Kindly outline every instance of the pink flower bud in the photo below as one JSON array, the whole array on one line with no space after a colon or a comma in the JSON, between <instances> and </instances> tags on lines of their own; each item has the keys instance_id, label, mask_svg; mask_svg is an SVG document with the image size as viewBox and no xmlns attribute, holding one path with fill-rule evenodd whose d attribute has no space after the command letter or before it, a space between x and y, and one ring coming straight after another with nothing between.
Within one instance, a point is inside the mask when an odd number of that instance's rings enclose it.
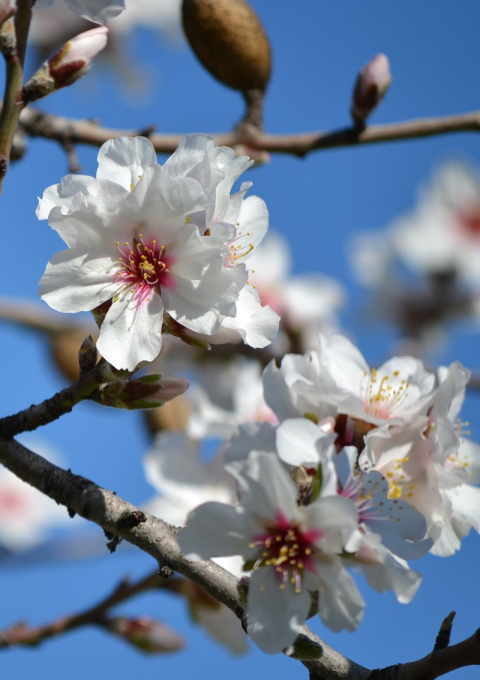
<instances>
[{"instance_id":1,"label":"pink flower bud","mask_svg":"<svg viewBox=\"0 0 480 680\"><path fill-rule=\"evenodd\" d=\"M46 61L33 77L27 83L23 89L23 98L26 103L39 99L59 89L70 85L87 73L90 68L93 59L107 44L108 28L101 26L78 35L66 43L50 60Z\"/></svg>"},{"instance_id":2,"label":"pink flower bud","mask_svg":"<svg viewBox=\"0 0 480 680\"><path fill-rule=\"evenodd\" d=\"M354 89L351 110L351 114L353 119L356 124L363 123L370 115L383 98L391 82L391 75L389 61L385 54L380 53L364 66L358 75Z\"/></svg>"},{"instance_id":3,"label":"pink flower bud","mask_svg":"<svg viewBox=\"0 0 480 680\"><path fill-rule=\"evenodd\" d=\"M136 647L147 653L168 653L177 651L184 648L184 642L183 638L160 621L151 618L147 616L143 616L136 618L129 618L122 616L117 616L108 619L103 622L104 627L116 635L123 638Z\"/></svg>"}]
</instances>

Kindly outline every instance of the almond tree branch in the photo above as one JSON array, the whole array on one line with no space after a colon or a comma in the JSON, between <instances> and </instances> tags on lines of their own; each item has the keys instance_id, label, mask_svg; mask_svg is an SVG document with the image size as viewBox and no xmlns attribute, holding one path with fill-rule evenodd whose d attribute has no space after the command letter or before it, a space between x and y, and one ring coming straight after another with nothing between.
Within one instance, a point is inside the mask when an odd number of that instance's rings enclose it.
<instances>
[{"instance_id":1,"label":"almond tree branch","mask_svg":"<svg viewBox=\"0 0 480 680\"><path fill-rule=\"evenodd\" d=\"M480 110L467 113L435 118L426 118L382 125L369 126L362 130L352 127L331 131L294 134L264 134L253 128L245 127L233 132L217 133L212 135L218 145L234 146L245 145L254 149L274 153L285 153L302 157L313 151L337 147L354 146L398 140L418 138L465 131L480 132ZM158 153L172 154L184 134L153 134L150 128L142 130L121 130L101 127L96 121L77 120L46 113L28 106L21 114L20 121L23 128L32 137L37 136L55 140L62 144L84 144L100 146L109 139L121 136L132 136L144 134L149 137Z\"/></svg>"},{"instance_id":2,"label":"almond tree branch","mask_svg":"<svg viewBox=\"0 0 480 680\"><path fill-rule=\"evenodd\" d=\"M109 610L139 594L162 587L167 583L167 579L159 575L158 570L135 583L129 583L128 579L122 580L112 593L97 604L78 614L66 616L52 623L30 628L23 624L16 625L5 631L0 632L0 649L15 646L27 646L36 645L45 640L84 626L102 623Z\"/></svg>"},{"instance_id":3,"label":"almond tree branch","mask_svg":"<svg viewBox=\"0 0 480 680\"><path fill-rule=\"evenodd\" d=\"M72 385L60 391L50 398L37 405L33 405L17 414L0 419L0 437L10 438L22 432L31 431L50 423L71 411L75 405L86 399L90 398L94 391L103 383L115 379L110 373L110 366L102 359L94 368L81 377Z\"/></svg>"},{"instance_id":4,"label":"almond tree branch","mask_svg":"<svg viewBox=\"0 0 480 680\"><path fill-rule=\"evenodd\" d=\"M92 482L69 471L65 471L40 457L13 440L0 439L0 461L16 475L67 508L71 514L75 512L100 526L107 532L129 541L156 559L161 568L168 567L190 579L217 600L230 608L243 622L246 618L246 613L237 592L237 578L211 561L191 562L184 558L175 539L176 529L146 513ZM432 680L446 673L468 665L480 665L480 631L457 645L437 650L417 661L372 671L356 664L329 647L305 626L302 633L303 637L322 648L323 654L319 660L301 662L310 670L310 677L314 680L408 680L415 679Z\"/></svg>"}]
</instances>

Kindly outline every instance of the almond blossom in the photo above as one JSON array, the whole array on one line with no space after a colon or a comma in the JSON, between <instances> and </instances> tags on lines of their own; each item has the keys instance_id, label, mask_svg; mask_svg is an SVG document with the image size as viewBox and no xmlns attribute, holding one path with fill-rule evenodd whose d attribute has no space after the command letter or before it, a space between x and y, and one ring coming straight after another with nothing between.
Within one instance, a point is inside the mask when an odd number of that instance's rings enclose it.
<instances>
[{"instance_id":1,"label":"almond blossom","mask_svg":"<svg viewBox=\"0 0 480 680\"><path fill-rule=\"evenodd\" d=\"M46 531L55 525L60 525L69 520L64 510L50 499L22 480L5 468L0 467L0 546L11 552L24 551L40 544L44 538ZM50 457L48 450L45 454Z\"/></svg>"},{"instance_id":2,"label":"almond blossom","mask_svg":"<svg viewBox=\"0 0 480 680\"><path fill-rule=\"evenodd\" d=\"M233 150L215 146L214 141L204 135L191 135L183 140L176 151L163 167L157 163L153 145L145 138L121 138L108 141L100 150L97 178L67 175L61 183L46 190L37 210L40 219L48 218L50 226L57 231L69 247L51 260L41 281L40 295L54 309L65 312L92 311L107 302L97 347L105 359L119 369L133 370L141 362L154 360L161 350L164 315L172 319L181 333L188 331L210 337L216 333L225 319L236 316L239 296L247 282L248 274L244 264L228 267L229 254L237 229L229 220L230 192L233 183L250 164L248 157L236 158ZM251 196L246 222L260 220L262 231L266 230L268 215L261 200ZM242 206L242 195L231 201Z\"/></svg>"},{"instance_id":3,"label":"almond blossom","mask_svg":"<svg viewBox=\"0 0 480 680\"><path fill-rule=\"evenodd\" d=\"M267 653L276 653L289 646L300 631L311 606L310 592L319 592L319 613L325 623L334 630L354 630L360 622L364 604L340 557L346 548L355 549L358 515L355 503L339 496L321 498L307 506L297 506L297 488L275 455L253 451L245 462L236 462L231 470L241 485L241 505L234 506L217 503L206 503L190 513L186 528L179 533L178 540L187 558L194 559L240 554L245 564L244 569L252 572L248 590L248 634Z\"/></svg>"}]
</instances>

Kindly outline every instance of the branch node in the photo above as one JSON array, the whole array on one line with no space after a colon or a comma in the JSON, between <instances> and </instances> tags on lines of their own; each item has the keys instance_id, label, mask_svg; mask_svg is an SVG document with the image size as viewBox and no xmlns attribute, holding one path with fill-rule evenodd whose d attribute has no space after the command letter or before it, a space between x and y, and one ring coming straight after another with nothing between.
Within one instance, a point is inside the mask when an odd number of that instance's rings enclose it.
<instances>
[{"instance_id":1,"label":"branch node","mask_svg":"<svg viewBox=\"0 0 480 680\"><path fill-rule=\"evenodd\" d=\"M174 573L172 569L167 565L161 565L158 573L160 577L166 579L170 578L173 574Z\"/></svg>"},{"instance_id":2,"label":"branch node","mask_svg":"<svg viewBox=\"0 0 480 680\"><path fill-rule=\"evenodd\" d=\"M119 532L129 531L134 528L135 528L140 524L146 521L146 516L144 512L138 509L132 512L128 510L122 513L116 525Z\"/></svg>"},{"instance_id":3,"label":"branch node","mask_svg":"<svg viewBox=\"0 0 480 680\"><path fill-rule=\"evenodd\" d=\"M449 646L451 633L456 612L453 611L443 620L434 645L434 651L440 650Z\"/></svg>"}]
</instances>

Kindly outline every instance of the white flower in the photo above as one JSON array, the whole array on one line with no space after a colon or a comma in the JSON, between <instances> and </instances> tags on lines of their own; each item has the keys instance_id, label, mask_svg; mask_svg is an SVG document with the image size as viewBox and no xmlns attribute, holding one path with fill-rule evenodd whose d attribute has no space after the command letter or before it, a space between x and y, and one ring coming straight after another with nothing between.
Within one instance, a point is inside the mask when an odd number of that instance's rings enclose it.
<instances>
[{"instance_id":1,"label":"white flower","mask_svg":"<svg viewBox=\"0 0 480 680\"><path fill-rule=\"evenodd\" d=\"M188 400L194 406L187 429L189 436L198 439L210 436L230 437L237 426L247 422L278 422L270 408L266 405L263 395L263 386L260 365L255 361L242 358L227 365L212 364L200 373L200 384L193 387L188 394Z\"/></svg>"},{"instance_id":2,"label":"white flower","mask_svg":"<svg viewBox=\"0 0 480 680\"><path fill-rule=\"evenodd\" d=\"M258 293L262 303L268 305L279 314L285 327L291 331L300 332L302 344L305 348L317 345L317 336L320 331L329 332L338 326L336 316L340 307L344 304L345 294L340 284L335 280L319 274L308 274L301 276L291 276L291 256L288 242L277 233L270 233L252 255L250 262L251 273L249 280Z\"/></svg>"},{"instance_id":3,"label":"white flower","mask_svg":"<svg viewBox=\"0 0 480 680\"><path fill-rule=\"evenodd\" d=\"M8 550L13 552L27 550L40 544L44 538L47 530L53 526L66 522L68 518L64 508L60 507L49 498L21 480L15 475L5 468L0 467L0 545ZM50 457L48 449L43 455ZM38 444L35 445L38 451Z\"/></svg>"},{"instance_id":4,"label":"white flower","mask_svg":"<svg viewBox=\"0 0 480 680\"><path fill-rule=\"evenodd\" d=\"M430 186L423 190L419 203L413 213L399 220L391 228L393 242L400 258L414 269L423 273L450 271L456 272L462 280L478 289L480 282L480 276L477 264L480 256L480 179L476 171L466 165L451 162L442 167L434 177Z\"/></svg>"},{"instance_id":5,"label":"white flower","mask_svg":"<svg viewBox=\"0 0 480 680\"><path fill-rule=\"evenodd\" d=\"M328 338L320 336L320 371L319 380L323 400L336 406L338 413L347 415L361 423L365 423L368 432L369 426L379 426L387 421L393 424L405 423L416 414L424 413L436 383L435 375L426 371L421 361L411 357L395 357L376 369L371 369L357 348L345 336L333 335Z\"/></svg>"},{"instance_id":6,"label":"white flower","mask_svg":"<svg viewBox=\"0 0 480 680\"><path fill-rule=\"evenodd\" d=\"M427 526L425 518L404 501L389 498L389 483L379 472L364 472L357 467L358 450L354 447L345 447L337 454L333 444L334 436L326 435L308 419L285 420L278 428L276 440L278 455L287 464L304 467L305 480L310 479L313 486L320 469L321 489L312 488L313 492L323 496L339 494L355 503L358 509L359 533L356 538L362 542L354 555L348 556L348 565L355 565L364 572L370 585L377 591L394 590L400 602L409 602L416 592L421 582L421 575L411 570L405 559L416 559L426 554L432 545L432 540L423 540L426 534ZM301 477L295 474L297 480Z\"/></svg>"},{"instance_id":7,"label":"white flower","mask_svg":"<svg viewBox=\"0 0 480 680\"><path fill-rule=\"evenodd\" d=\"M109 141L100 150L97 177L68 176L58 185L47 189L39 205L38 216L48 221L70 247L51 260L42 279L41 296L57 311L72 312L93 310L104 303L111 303L101 327L98 348L102 355L117 368L133 370L140 361L151 361L159 354L162 344L161 330L165 313L186 329L209 337L216 333L224 319L237 315L237 299L249 276L244 265L226 266L231 244L237 229L228 219L231 186L237 177L250 164L247 158L234 158L233 150L216 147L213 140L203 135L193 135L183 140L176 151L163 167L157 164L153 147L148 140L124 138ZM260 210L264 222L263 202L252 196L248 218L254 222L256 209ZM232 198L232 204L242 204L243 196Z\"/></svg>"},{"instance_id":8,"label":"white flower","mask_svg":"<svg viewBox=\"0 0 480 680\"><path fill-rule=\"evenodd\" d=\"M179 542L188 559L201 559L221 555L242 555L247 570L253 569L248 592L248 634L267 653L276 653L289 646L300 631L310 608L310 591L319 591L319 611L324 623L334 630L354 630L360 622L364 604L351 578L347 573L339 556L356 532L358 514L355 505L343 497L323 497L306 507L297 507L297 489L277 458L268 453L252 452L246 462L234 464L234 472L242 485L241 505L234 507L217 503L209 503L199 507L190 514L187 527L178 534Z\"/></svg>"},{"instance_id":9,"label":"white flower","mask_svg":"<svg viewBox=\"0 0 480 680\"><path fill-rule=\"evenodd\" d=\"M82 17L95 23L104 24L109 20L119 15L125 8L125 4L124 0L66 0L68 7L74 12ZM54 0L38 0L35 4L35 9L41 9L51 6Z\"/></svg>"}]
</instances>

